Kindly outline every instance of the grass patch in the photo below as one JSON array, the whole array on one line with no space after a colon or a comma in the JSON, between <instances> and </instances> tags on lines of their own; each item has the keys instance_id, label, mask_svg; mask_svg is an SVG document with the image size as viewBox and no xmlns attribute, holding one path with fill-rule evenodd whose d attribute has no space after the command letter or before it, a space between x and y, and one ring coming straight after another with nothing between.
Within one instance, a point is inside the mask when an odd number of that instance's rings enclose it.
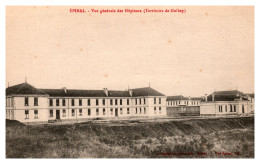
<instances>
[{"instance_id":1,"label":"grass patch","mask_svg":"<svg viewBox=\"0 0 260 164\"><path fill-rule=\"evenodd\" d=\"M109 124L110 123L102 124L97 123L87 124L57 125L50 125L46 126L40 125L30 126L18 123L12 123L8 121L6 129L6 157L9 158L254 158L254 117L246 117L242 118L228 118L202 119L149 123L138 123L121 125Z\"/></svg>"}]
</instances>

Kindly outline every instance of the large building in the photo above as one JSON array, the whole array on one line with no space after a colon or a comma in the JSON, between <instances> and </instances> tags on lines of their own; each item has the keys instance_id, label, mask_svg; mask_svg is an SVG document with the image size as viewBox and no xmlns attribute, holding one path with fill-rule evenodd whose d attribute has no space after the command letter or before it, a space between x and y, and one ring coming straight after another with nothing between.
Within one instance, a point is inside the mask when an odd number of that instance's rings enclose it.
<instances>
[{"instance_id":1,"label":"large building","mask_svg":"<svg viewBox=\"0 0 260 164\"><path fill-rule=\"evenodd\" d=\"M133 89L122 91L109 90L105 88L102 90L80 90L61 88L63 89L37 89L26 82L24 83L9 87L6 90L6 118L12 120L17 120L21 122L47 122L67 120L76 120L83 121L89 119L107 119L122 118L145 117L161 117L166 115L166 96L155 90L150 87Z\"/></svg>"},{"instance_id":2,"label":"large building","mask_svg":"<svg viewBox=\"0 0 260 164\"><path fill-rule=\"evenodd\" d=\"M207 116L212 115L210 116L237 115L241 115L248 114L252 113L253 107L252 103L249 96L237 90L233 90L229 91L221 91L213 92L213 93L209 95L205 95L205 99L201 102L200 111L201 116Z\"/></svg>"},{"instance_id":3,"label":"large building","mask_svg":"<svg viewBox=\"0 0 260 164\"><path fill-rule=\"evenodd\" d=\"M181 95L177 95L179 96L168 96L166 100L167 103L166 107L167 115L170 116L200 116L200 101L203 99L199 97L185 97Z\"/></svg>"}]
</instances>

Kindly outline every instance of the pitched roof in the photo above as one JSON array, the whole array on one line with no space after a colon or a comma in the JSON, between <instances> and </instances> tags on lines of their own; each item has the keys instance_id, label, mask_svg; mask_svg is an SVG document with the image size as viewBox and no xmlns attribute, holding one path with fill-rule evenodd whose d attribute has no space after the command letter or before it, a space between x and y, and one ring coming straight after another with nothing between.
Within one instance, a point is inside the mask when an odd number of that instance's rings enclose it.
<instances>
[{"instance_id":1,"label":"pitched roof","mask_svg":"<svg viewBox=\"0 0 260 164\"><path fill-rule=\"evenodd\" d=\"M70 89L66 89L66 93L64 89L39 89L41 90L48 94L51 97L106 97L106 94L102 91L104 90L80 90Z\"/></svg>"},{"instance_id":2,"label":"pitched roof","mask_svg":"<svg viewBox=\"0 0 260 164\"><path fill-rule=\"evenodd\" d=\"M21 95L19 94L32 95L47 95L46 93L38 89L27 83L23 83L16 85L6 88L6 95L18 94Z\"/></svg>"},{"instance_id":3,"label":"pitched roof","mask_svg":"<svg viewBox=\"0 0 260 164\"><path fill-rule=\"evenodd\" d=\"M148 96L165 96L165 95L157 91L150 87L146 87L144 88L140 88L132 89L133 93L132 94L133 97Z\"/></svg>"},{"instance_id":4,"label":"pitched roof","mask_svg":"<svg viewBox=\"0 0 260 164\"><path fill-rule=\"evenodd\" d=\"M248 93L245 95L251 96L249 97L254 98L255 94L253 93Z\"/></svg>"},{"instance_id":5,"label":"pitched roof","mask_svg":"<svg viewBox=\"0 0 260 164\"><path fill-rule=\"evenodd\" d=\"M202 100L202 98L200 97L185 97L181 95L177 95L175 96L168 96L166 100L166 101L170 101L183 100Z\"/></svg>"},{"instance_id":6,"label":"pitched roof","mask_svg":"<svg viewBox=\"0 0 260 164\"><path fill-rule=\"evenodd\" d=\"M243 98L241 99L244 100L248 100L247 96L244 93L237 90L232 90L228 91L217 91L216 93L216 91L211 94L208 96L207 97L207 101L212 101L213 99L213 93L214 95L214 101L235 101L235 99ZM204 99L203 101L205 101Z\"/></svg>"},{"instance_id":7,"label":"pitched roof","mask_svg":"<svg viewBox=\"0 0 260 164\"><path fill-rule=\"evenodd\" d=\"M119 91L111 90L109 91L108 92L108 97L131 97L129 93L129 91Z\"/></svg>"},{"instance_id":8,"label":"pitched roof","mask_svg":"<svg viewBox=\"0 0 260 164\"><path fill-rule=\"evenodd\" d=\"M38 89L27 83L24 83L9 87L6 90L6 95L17 94L27 94L48 95L51 97L131 97L129 91L108 90L108 95L103 91L105 90L84 90L68 89L64 88L60 89ZM149 87L145 87L147 88L140 88L132 89L132 95L133 97L146 96L166 96L159 92Z\"/></svg>"}]
</instances>

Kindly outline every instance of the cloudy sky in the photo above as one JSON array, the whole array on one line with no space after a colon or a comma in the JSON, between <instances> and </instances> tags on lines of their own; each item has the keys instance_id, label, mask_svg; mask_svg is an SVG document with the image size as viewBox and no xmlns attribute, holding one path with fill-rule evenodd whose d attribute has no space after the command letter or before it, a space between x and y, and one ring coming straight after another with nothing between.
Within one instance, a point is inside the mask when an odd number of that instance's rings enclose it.
<instances>
[{"instance_id":1,"label":"cloudy sky","mask_svg":"<svg viewBox=\"0 0 260 164\"><path fill-rule=\"evenodd\" d=\"M26 75L29 83L38 88L60 88L65 86L70 89L101 89L105 87L109 89L123 90L129 88L147 87L150 83L151 87L167 95L201 96L216 90L238 89L244 92L254 92L254 7L175 7L171 6L163 7L85 7L56 7L52 6L44 7L7 7L6 14L6 85L14 85L24 82ZM102 13L104 14L87 12L92 9L119 9L127 9L185 9L187 13ZM71 8L84 8L87 13L70 13Z\"/></svg>"}]
</instances>

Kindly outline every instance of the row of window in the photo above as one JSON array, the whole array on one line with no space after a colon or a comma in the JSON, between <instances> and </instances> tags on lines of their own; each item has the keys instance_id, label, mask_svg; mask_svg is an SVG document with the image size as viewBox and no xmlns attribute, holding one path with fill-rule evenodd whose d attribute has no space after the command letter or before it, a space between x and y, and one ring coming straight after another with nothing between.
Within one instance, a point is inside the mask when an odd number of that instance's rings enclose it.
<instances>
[{"instance_id":1,"label":"row of window","mask_svg":"<svg viewBox=\"0 0 260 164\"><path fill-rule=\"evenodd\" d=\"M6 107L13 107L14 104L13 99L14 98L6 98Z\"/></svg>"},{"instance_id":2,"label":"row of window","mask_svg":"<svg viewBox=\"0 0 260 164\"><path fill-rule=\"evenodd\" d=\"M24 105L27 106L29 106L29 97L25 97ZM38 106L38 97L34 97L34 106Z\"/></svg>"},{"instance_id":3,"label":"row of window","mask_svg":"<svg viewBox=\"0 0 260 164\"><path fill-rule=\"evenodd\" d=\"M135 114L146 114L146 110L145 106L144 108L139 107L141 108L135 108ZM110 115L114 115L114 111L115 113L119 109L117 108L111 108L110 111ZM25 110L25 119L29 119L29 110ZM34 110L34 118L37 119L38 119L38 110ZM53 113L54 110L50 109L52 110L49 110L49 117L53 117L54 116ZM62 112L62 117L66 117L66 109L63 109ZM83 116L83 111L84 110L80 109L77 111L79 112L79 116ZM100 114L100 110L98 107L96 110L96 116L99 116ZM71 112L71 116L75 116L75 109L72 109ZM87 109L87 115L90 116L91 116L91 109ZM103 108L102 113L102 115L106 115L106 110L107 109ZM121 115L123 115L123 108L120 108L119 113ZM157 107L154 107L154 114L157 114ZM130 114L130 110L131 109L127 108L126 114ZM161 107L159 107L158 110L158 114L161 114Z\"/></svg>"},{"instance_id":4,"label":"row of window","mask_svg":"<svg viewBox=\"0 0 260 164\"><path fill-rule=\"evenodd\" d=\"M25 119L29 119L29 110L25 110ZM38 119L38 110L34 110L34 119Z\"/></svg>"},{"instance_id":5,"label":"row of window","mask_svg":"<svg viewBox=\"0 0 260 164\"><path fill-rule=\"evenodd\" d=\"M146 114L146 110L145 106L144 108L139 107L141 108L135 108L135 114ZM115 112L119 109L117 108L116 107L114 111L114 108L111 108L110 111L110 115L115 115L114 112ZM99 116L100 114L100 110L98 107L96 110L96 116ZM65 117L66 117L66 111L64 108L62 111L62 116ZM79 116L82 116L83 114L82 108L77 111L79 112ZM75 116L75 109L72 109L71 112L71 116ZM90 116L91 116L91 109L87 109L87 115ZM106 115L106 110L104 107L101 114L103 115ZM123 108L120 108L119 113L121 115L125 114L123 112ZM53 117L53 110L50 110L50 115L48 116ZM154 114L157 114L157 109L158 108L154 107ZM130 110L131 109L127 108L126 114L130 114ZM161 107L159 107L158 112L160 115L161 113Z\"/></svg>"},{"instance_id":6,"label":"row of window","mask_svg":"<svg viewBox=\"0 0 260 164\"><path fill-rule=\"evenodd\" d=\"M229 109L229 112L236 112L237 111L236 106L236 105L229 105L229 107L230 106ZM223 105L219 105L221 106L218 106L220 114L221 113L223 112ZM228 105L227 105L225 105L225 112L227 112L228 111L228 107L227 108ZM244 105L242 105L242 113L244 113Z\"/></svg>"},{"instance_id":7,"label":"row of window","mask_svg":"<svg viewBox=\"0 0 260 164\"><path fill-rule=\"evenodd\" d=\"M119 100L119 104L122 105L123 103L123 99L114 99L110 99L110 105L113 105L113 101L115 105L118 105L118 100ZM139 104L146 104L146 99L144 98L138 98L140 99L135 99L135 104L137 105L139 101ZM60 99L56 99L56 106L60 106ZM75 99L71 99L71 106L75 106ZM66 106L66 100L64 99L62 99L62 106ZM50 99L49 104L49 106L53 106L53 99ZM106 99L102 99L102 105L106 105ZM87 101L87 105L90 106L91 104L91 102L89 98ZM79 101L79 106L82 106L82 99L78 99ZM100 105L99 104L99 99L96 99L96 106ZM131 104L130 103L128 98L127 101L127 105ZM154 104L156 104L156 98L154 98ZM159 104L161 104L161 98L159 98Z\"/></svg>"},{"instance_id":8,"label":"row of window","mask_svg":"<svg viewBox=\"0 0 260 164\"><path fill-rule=\"evenodd\" d=\"M79 116L83 116L83 109L79 109L78 112L79 112ZM100 114L100 110L98 107L96 110L96 116L99 116ZM66 117L66 111L64 108L62 111L62 116L65 117ZM71 116L75 116L75 109L71 109ZM110 115L114 115L114 108L111 108L110 111ZM91 109L87 109L87 115L90 116L91 116ZM103 115L106 115L106 110L104 107L101 114ZM51 109L49 114L51 114L48 116L53 117L53 110ZM119 113L120 111L120 115L123 115L123 108L120 108ZM130 114L130 110L131 109L127 108L127 114ZM115 108L115 111L119 110L117 109L119 108Z\"/></svg>"},{"instance_id":9,"label":"row of window","mask_svg":"<svg viewBox=\"0 0 260 164\"><path fill-rule=\"evenodd\" d=\"M142 98L138 98L140 99L135 99L135 104L137 105L139 100L139 104L146 104L146 100L144 97L142 102ZM29 106L29 97L25 97L25 101L24 102L25 106ZM115 102L115 105L118 105L118 99L115 99L115 101L112 100L114 99L110 99L110 105L113 105L113 102ZM38 106L39 105L38 102L38 97L34 97L34 106ZM56 106L60 106L60 99L56 99ZM66 106L66 100L64 99L62 99L62 106ZM49 106L53 106L53 99L50 99L49 102ZM71 105L74 106L75 106L75 99L71 99ZM106 105L106 100L104 99L102 99L102 105ZM90 106L91 104L91 102L89 98L87 101L87 105ZM79 101L79 106L82 106L82 99L78 99ZM119 99L119 104L121 105L123 104L123 100L121 99ZM96 104L98 107L99 103L99 99L96 99ZM131 104L130 103L128 98L127 101L127 105ZM156 104L156 98L154 98L154 104ZM159 104L161 104L161 98L159 98Z\"/></svg>"},{"instance_id":10,"label":"row of window","mask_svg":"<svg viewBox=\"0 0 260 164\"><path fill-rule=\"evenodd\" d=\"M169 106L172 105L180 105L181 103L181 101L171 101L169 102L168 100L168 104ZM199 102L197 101L193 101L192 100L191 105L199 105ZM189 105L190 104L189 101L184 101L185 106L186 105Z\"/></svg>"}]
</instances>

